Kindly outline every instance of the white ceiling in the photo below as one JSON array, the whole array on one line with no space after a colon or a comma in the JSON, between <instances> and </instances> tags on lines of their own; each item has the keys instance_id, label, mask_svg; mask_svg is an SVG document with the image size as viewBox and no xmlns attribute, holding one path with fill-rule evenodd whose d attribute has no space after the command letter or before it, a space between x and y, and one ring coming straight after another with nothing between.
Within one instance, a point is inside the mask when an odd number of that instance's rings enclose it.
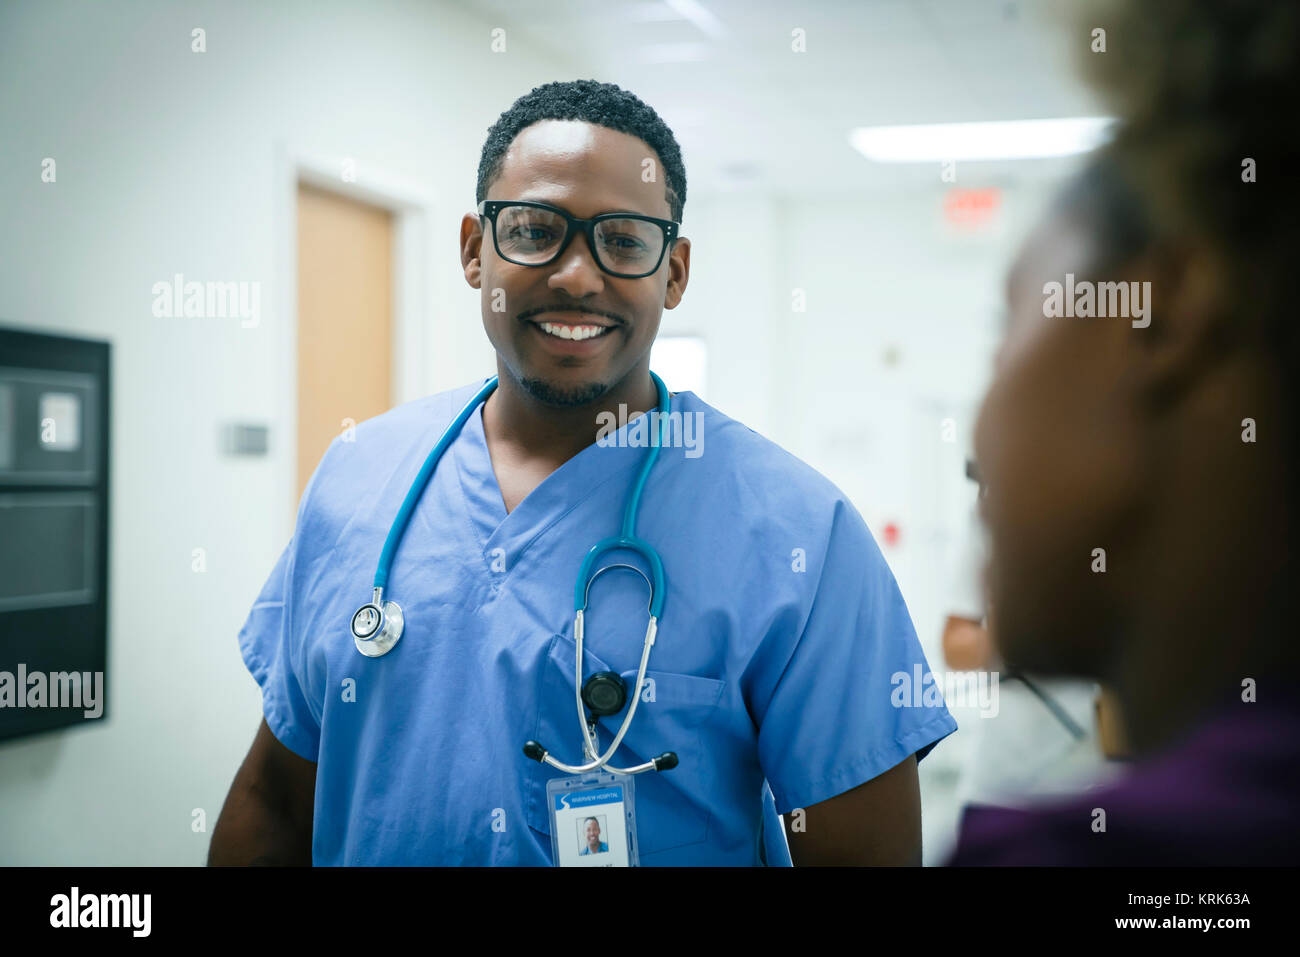
<instances>
[{"instance_id":1,"label":"white ceiling","mask_svg":"<svg viewBox=\"0 0 1300 957\"><path fill-rule=\"evenodd\" d=\"M750 189L794 195L874 191L909 184L940 183L934 166L885 167L863 159L847 142L848 131L855 126L1094 115L1104 112L1076 75L1070 44L1089 56L1087 31L1072 31L1053 0L814 0L800 3L751 0L474 0L472 5L489 24L506 28L509 43L536 45L572 67L572 74L547 79L593 78L616 83L636 93L662 115L682 143L691 194ZM962 164L961 185L1012 185L1022 179L1059 175L1068 160ZM791 52L793 29L806 30L807 53Z\"/></svg>"}]
</instances>

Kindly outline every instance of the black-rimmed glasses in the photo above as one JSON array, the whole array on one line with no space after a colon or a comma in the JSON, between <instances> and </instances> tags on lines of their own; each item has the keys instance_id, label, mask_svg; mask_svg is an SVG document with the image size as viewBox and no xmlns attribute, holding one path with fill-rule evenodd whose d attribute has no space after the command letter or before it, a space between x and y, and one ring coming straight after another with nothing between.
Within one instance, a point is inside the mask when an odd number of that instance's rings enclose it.
<instances>
[{"instance_id":1,"label":"black-rimmed glasses","mask_svg":"<svg viewBox=\"0 0 1300 957\"><path fill-rule=\"evenodd\" d=\"M597 264L606 273L619 278L643 278L657 271L670 242L677 237L679 223L638 214L624 213L606 213L587 219L579 219L558 208L540 203L520 201L485 201L478 205L478 213L492 222L495 248L501 258L518 265L545 267L560 256L579 229L585 233L588 245Z\"/></svg>"}]
</instances>

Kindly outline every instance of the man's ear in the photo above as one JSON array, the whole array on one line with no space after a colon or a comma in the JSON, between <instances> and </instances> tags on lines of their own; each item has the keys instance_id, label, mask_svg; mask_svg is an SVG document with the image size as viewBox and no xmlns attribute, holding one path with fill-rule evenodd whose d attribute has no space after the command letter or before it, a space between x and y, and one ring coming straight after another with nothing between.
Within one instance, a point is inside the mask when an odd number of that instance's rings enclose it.
<instances>
[{"instance_id":1,"label":"man's ear","mask_svg":"<svg viewBox=\"0 0 1300 957\"><path fill-rule=\"evenodd\" d=\"M1141 392L1156 409L1175 405L1201 382L1204 376L1238 347L1246 332L1233 323L1239 311L1232 308L1231 295L1224 262L1204 246L1185 246L1152 254L1139 260L1130 274L1150 278L1150 285L1137 284L1148 316L1133 320L1132 334L1136 337L1143 366L1140 377Z\"/></svg>"},{"instance_id":2,"label":"man's ear","mask_svg":"<svg viewBox=\"0 0 1300 957\"><path fill-rule=\"evenodd\" d=\"M466 213L462 218L460 233L460 247L462 265L467 282L472 288L481 289L481 253L483 237L482 221L478 215L473 213Z\"/></svg>"},{"instance_id":3,"label":"man's ear","mask_svg":"<svg viewBox=\"0 0 1300 957\"><path fill-rule=\"evenodd\" d=\"M669 254L669 273L665 293L664 308L673 309L680 303L689 279L690 261L690 240L684 237L677 237Z\"/></svg>"}]
</instances>

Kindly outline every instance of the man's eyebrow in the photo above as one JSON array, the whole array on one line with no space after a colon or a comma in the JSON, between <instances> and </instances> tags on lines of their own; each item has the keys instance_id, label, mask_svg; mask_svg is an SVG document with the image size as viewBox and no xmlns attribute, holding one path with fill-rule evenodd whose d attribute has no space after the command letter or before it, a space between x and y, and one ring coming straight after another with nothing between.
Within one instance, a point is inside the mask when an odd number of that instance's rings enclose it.
<instances>
[{"instance_id":1,"label":"man's eyebrow","mask_svg":"<svg viewBox=\"0 0 1300 957\"><path fill-rule=\"evenodd\" d=\"M575 215L572 210L561 204L543 199L531 197L525 194L516 201L538 203L562 210L571 215ZM605 215L613 213L641 216L656 218L652 214L632 209L618 208L616 209L604 210L593 215Z\"/></svg>"}]
</instances>

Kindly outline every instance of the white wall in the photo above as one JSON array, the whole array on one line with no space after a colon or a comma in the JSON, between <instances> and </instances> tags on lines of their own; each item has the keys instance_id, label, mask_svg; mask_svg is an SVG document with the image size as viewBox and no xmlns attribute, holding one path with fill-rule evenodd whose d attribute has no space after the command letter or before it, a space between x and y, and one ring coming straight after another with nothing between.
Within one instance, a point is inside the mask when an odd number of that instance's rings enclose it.
<instances>
[{"instance_id":1,"label":"white wall","mask_svg":"<svg viewBox=\"0 0 1300 957\"><path fill-rule=\"evenodd\" d=\"M259 692L241 662L234 637L292 527L294 508L290 318L279 309L287 280L278 158L286 149L357 158L363 181L369 168L404 178L437 198L428 253L431 390L462 383L492 367L475 292L464 286L455 249L459 218L473 203L474 175L485 129L514 98L543 81L591 74L534 50L516 34L508 56L488 52L488 24L446 3L99 5L47 2L0 10L0 209L0 323L109 339L114 344L110 663L113 715L104 723L0 746L0 864L197 864L204 860L209 834L191 831L192 809L205 809L209 830L260 718ZM693 239L693 275L683 306L664 315L663 334L703 334L710 349L708 401L807 459L847 491L877 533L887 520L903 527L900 546L886 550L935 667L944 602L943 569L970 494L961 469L975 399L987 377L1007 253L1043 192L1031 182L1006 190L1002 232L977 240L954 240L943 231L937 170L934 184L865 195L846 182L844 203L768 194L689 195L683 232ZM262 282L261 325L247 330L236 320L154 319L151 286L178 272L190 279ZM943 798L962 746L951 738L927 762L927 859L951 823ZM217 427L237 418L271 425L271 455L241 462L218 454ZM939 420L957 417L958 442L939 443ZM57 184L40 183L41 159L57 159ZM189 52L193 27L206 28L208 53ZM795 286L807 292L807 313L790 311ZM206 549L207 572L191 571L194 548Z\"/></svg>"}]
</instances>

